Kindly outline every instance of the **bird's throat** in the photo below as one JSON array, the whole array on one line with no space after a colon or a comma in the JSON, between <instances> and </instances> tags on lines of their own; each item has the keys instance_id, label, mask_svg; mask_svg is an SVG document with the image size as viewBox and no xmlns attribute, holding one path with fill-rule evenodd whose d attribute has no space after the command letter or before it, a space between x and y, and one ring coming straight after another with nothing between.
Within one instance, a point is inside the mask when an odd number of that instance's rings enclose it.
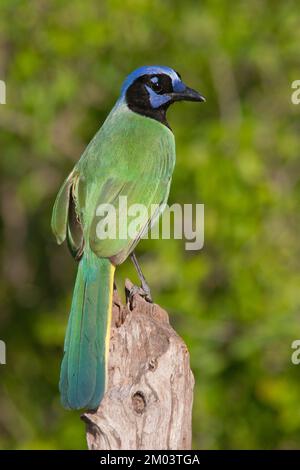
<instances>
[{"instance_id":1,"label":"bird's throat","mask_svg":"<svg viewBox=\"0 0 300 470\"><path fill-rule=\"evenodd\" d=\"M161 107L156 109L140 106L138 104L132 103L127 103L129 109L134 112L139 114L156 120L172 130L167 120L166 114L168 106Z\"/></svg>"}]
</instances>

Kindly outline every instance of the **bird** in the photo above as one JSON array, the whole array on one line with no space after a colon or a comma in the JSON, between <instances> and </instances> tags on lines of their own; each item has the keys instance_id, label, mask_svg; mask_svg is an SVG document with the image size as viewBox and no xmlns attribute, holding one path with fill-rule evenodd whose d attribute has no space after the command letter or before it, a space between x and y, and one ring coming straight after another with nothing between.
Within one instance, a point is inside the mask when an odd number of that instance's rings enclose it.
<instances>
[{"instance_id":1,"label":"bird","mask_svg":"<svg viewBox=\"0 0 300 470\"><path fill-rule=\"evenodd\" d=\"M107 389L108 361L115 268L128 258L132 258L141 280L141 290L151 302L150 290L136 258L134 250L142 235L160 215L161 209L151 216L145 215L138 230L131 236L106 239L97 237L97 207L102 204L109 204L116 209L116 217L119 224L125 224L124 214L118 208L118 198L127 197L128 204L142 204L148 208L153 204L162 209L168 198L175 161L175 141L173 132L167 120L166 113L171 104L181 101L204 102L205 98L199 93L185 84L178 72L168 66L142 66L130 73L123 83L119 98L104 122L90 142L57 194L52 213L51 227L59 245L66 240L69 250L78 263L78 267L64 344L64 353L61 365L59 388L63 407L70 409L97 409Z\"/></svg>"}]
</instances>

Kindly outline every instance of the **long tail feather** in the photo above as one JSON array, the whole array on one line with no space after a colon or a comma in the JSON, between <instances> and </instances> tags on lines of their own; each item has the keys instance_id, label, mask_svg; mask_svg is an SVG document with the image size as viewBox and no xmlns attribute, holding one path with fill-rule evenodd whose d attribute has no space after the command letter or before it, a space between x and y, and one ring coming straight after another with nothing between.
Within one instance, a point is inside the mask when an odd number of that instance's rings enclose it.
<instances>
[{"instance_id":1,"label":"long tail feather","mask_svg":"<svg viewBox=\"0 0 300 470\"><path fill-rule=\"evenodd\" d=\"M64 355L61 367L60 383L59 385L63 407L74 409L87 408L93 409L98 406L105 392L107 371L107 359L110 334L113 282L115 268L108 259L101 259L89 252L84 254L79 264L68 325L65 340Z\"/></svg>"}]
</instances>

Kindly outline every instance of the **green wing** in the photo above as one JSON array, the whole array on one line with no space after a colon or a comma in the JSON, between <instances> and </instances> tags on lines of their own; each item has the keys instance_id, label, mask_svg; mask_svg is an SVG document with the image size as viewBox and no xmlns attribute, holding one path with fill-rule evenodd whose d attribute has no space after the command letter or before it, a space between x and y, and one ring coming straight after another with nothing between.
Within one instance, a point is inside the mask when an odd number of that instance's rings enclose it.
<instances>
[{"instance_id":1,"label":"green wing","mask_svg":"<svg viewBox=\"0 0 300 470\"><path fill-rule=\"evenodd\" d=\"M66 238L70 250L73 256L78 260L81 256L84 248L83 229L81 219L81 208L84 208L84 196L85 189L84 180L74 169L70 174L63 184L57 196L53 209L51 223L52 230L59 244L61 244Z\"/></svg>"},{"instance_id":2,"label":"green wing","mask_svg":"<svg viewBox=\"0 0 300 470\"><path fill-rule=\"evenodd\" d=\"M57 240L57 243L60 244L66 239L67 227L69 209L71 189L74 181L74 169L63 184L56 198L52 213L51 226L53 232Z\"/></svg>"},{"instance_id":3,"label":"green wing","mask_svg":"<svg viewBox=\"0 0 300 470\"><path fill-rule=\"evenodd\" d=\"M152 215L151 210L151 205L159 206L163 204L168 195L169 189L169 185L167 182L156 185L149 183L143 192L137 181L129 181L124 184L117 185L121 190L117 191L116 196L109 200L107 198L107 193L103 192L99 197L98 205L109 203L114 209L112 215L116 214L116 239L100 239L97 230L97 226L100 222L100 217L94 216L90 230L89 239L92 250L100 257L107 257L111 259L114 264L119 264L125 260L129 254L134 249L146 227L150 225L152 217L157 214L157 209ZM135 225L135 215L129 215L119 209L119 198L126 195L128 208L134 204L143 204L145 207L145 211L140 211L139 215L139 219Z\"/></svg>"},{"instance_id":4,"label":"green wing","mask_svg":"<svg viewBox=\"0 0 300 470\"><path fill-rule=\"evenodd\" d=\"M100 257L108 257L115 265L123 262L138 242L142 234L151 223L151 219L157 216L157 211L151 214L151 205L159 206L166 201L169 193L171 178L175 162L175 153L174 138L172 132L166 127L154 120L129 112L125 119L115 120L113 129L110 134L109 139L102 135L102 145L100 153L104 161L98 176L90 186L89 199L89 211L92 210L87 219L87 230L85 236L89 241L92 250ZM97 232L101 218L97 213L97 209L102 204L109 204L115 210L117 235L115 239L100 239ZM122 197L126 198L127 208L137 204L143 205L146 210L139 214L139 223L134 226L135 214L126 213L119 204ZM104 146L105 142L113 141L113 146ZM127 233L130 227L132 233ZM94 159L91 154L90 159Z\"/></svg>"},{"instance_id":5,"label":"green wing","mask_svg":"<svg viewBox=\"0 0 300 470\"><path fill-rule=\"evenodd\" d=\"M175 148L173 134L167 127L152 119L144 117L130 111L126 108L109 117L87 148L80 160L60 191L53 209L52 228L60 244L67 237L69 248L75 257L80 257L85 244L89 244L94 253L99 257L110 258L115 265L125 260L138 242L142 234L151 223L152 218L157 216L159 209L153 214L150 210L152 204L161 205L167 200L175 159ZM97 230L101 217L96 210L103 204L110 204L115 211L117 234L116 239L98 237ZM120 197L127 197L127 207L140 203L149 210L140 215L138 225L133 229L134 215L128 216L119 207ZM119 236L119 229L127 236ZM132 229L128 236L128 228Z\"/></svg>"}]
</instances>

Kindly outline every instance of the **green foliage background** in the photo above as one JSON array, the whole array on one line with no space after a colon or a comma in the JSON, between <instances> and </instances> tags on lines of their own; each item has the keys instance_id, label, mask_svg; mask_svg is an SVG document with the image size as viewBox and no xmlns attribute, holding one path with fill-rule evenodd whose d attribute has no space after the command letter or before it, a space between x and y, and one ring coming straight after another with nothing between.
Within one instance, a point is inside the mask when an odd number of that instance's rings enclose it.
<instances>
[{"instance_id":1,"label":"green foliage background","mask_svg":"<svg viewBox=\"0 0 300 470\"><path fill-rule=\"evenodd\" d=\"M194 448L300 448L300 367L291 364L291 342L300 337L300 273L299 206L300 199L299 126L300 107L291 104L291 81L300 78L300 18L298 2L269 0L238 1L214 0L109 0L103 1L59 0L2 0L0 8L0 78L7 82L7 105L0 105L1 233L0 338L7 343L7 365L0 367L0 448L45 449L86 448L84 426L77 413L61 409L57 387L64 335L76 267L65 247L57 247L49 227L52 207L58 188L116 100L124 77L137 66L156 63L175 67L189 85L201 91L208 98L205 105L181 103L168 112L177 141L177 163L169 202L205 204L205 246L201 252L186 252L183 241L142 241L138 251L156 301L169 311L173 325L189 346L196 381L193 430ZM128 260L118 271L118 282L121 286L125 276L138 280Z\"/></svg>"}]
</instances>

